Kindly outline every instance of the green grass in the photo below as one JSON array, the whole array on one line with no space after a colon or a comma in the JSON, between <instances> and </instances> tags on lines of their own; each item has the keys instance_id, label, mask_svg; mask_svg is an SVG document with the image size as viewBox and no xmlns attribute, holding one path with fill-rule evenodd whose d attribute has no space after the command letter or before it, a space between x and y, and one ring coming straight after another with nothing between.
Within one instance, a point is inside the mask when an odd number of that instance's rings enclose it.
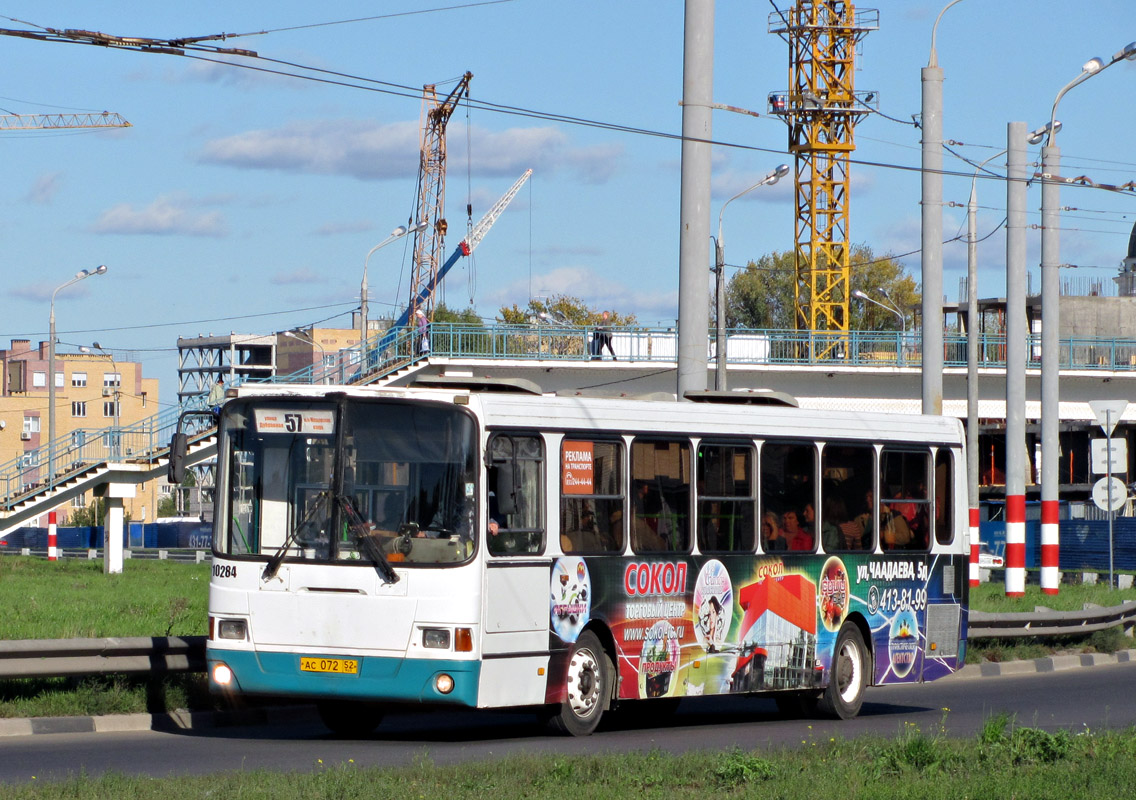
<instances>
[{"instance_id":1,"label":"green grass","mask_svg":"<svg viewBox=\"0 0 1136 800\"><path fill-rule=\"evenodd\" d=\"M207 603L210 565L150 560L127 560L120 575L103 574L101 561L67 559L53 562L31 557L2 557L0 561L0 607L6 610L0 623L0 639L98 638L110 637L204 635L207 631Z\"/></svg>"},{"instance_id":2,"label":"green grass","mask_svg":"<svg viewBox=\"0 0 1136 800\"><path fill-rule=\"evenodd\" d=\"M1136 600L1136 589L1112 590L1104 583L1095 585L1083 584L1061 584L1057 595L1043 594L1039 585L1027 582L1023 597L1006 597L1004 581L984 583L970 590L970 605L972 609L992 613L1008 613L1033 612L1038 605L1057 611L1079 611L1088 603L1103 606L1115 606L1127 601ZM1107 583L1107 573L1101 577Z\"/></svg>"},{"instance_id":3,"label":"green grass","mask_svg":"<svg viewBox=\"0 0 1136 800\"><path fill-rule=\"evenodd\" d=\"M344 798L498 798L603 799L700 797L749 798L848 797L941 800L975 797L1027 797L1033 800L1089 800L1126 794L1136 782L1136 732L1049 731L1017 726L1006 717L996 717L972 740L949 740L942 731L926 732L907 724L894 738L869 737L804 741L790 749L770 751L735 750L674 755L657 750L613 755L517 755L450 766L435 764L423 753L412 766L392 769L362 768L353 763L323 763L316 742L308 771L274 772L259 770L159 779L112 774L95 779L81 776L58 782L41 782L30 764L25 784L4 787L9 800L97 800L126 797L142 800L187 800L205 797L238 797L250 800L337 800Z\"/></svg>"}]
</instances>

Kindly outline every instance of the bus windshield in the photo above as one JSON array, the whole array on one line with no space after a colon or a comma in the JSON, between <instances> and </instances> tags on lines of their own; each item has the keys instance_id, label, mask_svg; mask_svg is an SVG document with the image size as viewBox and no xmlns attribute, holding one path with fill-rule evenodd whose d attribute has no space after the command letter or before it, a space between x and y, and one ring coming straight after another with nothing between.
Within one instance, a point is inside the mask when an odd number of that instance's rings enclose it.
<instances>
[{"instance_id":1,"label":"bus windshield","mask_svg":"<svg viewBox=\"0 0 1136 800\"><path fill-rule=\"evenodd\" d=\"M265 398L230 403L224 414L219 486L225 487L218 500L227 506L217 530L216 549L221 554L270 558L270 576L282 560L430 565L461 563L472 556L476 540L476 438L473 417L452 406L401 403L397 401L344 399L311 401Z\"/></svg>"}]
</instances>

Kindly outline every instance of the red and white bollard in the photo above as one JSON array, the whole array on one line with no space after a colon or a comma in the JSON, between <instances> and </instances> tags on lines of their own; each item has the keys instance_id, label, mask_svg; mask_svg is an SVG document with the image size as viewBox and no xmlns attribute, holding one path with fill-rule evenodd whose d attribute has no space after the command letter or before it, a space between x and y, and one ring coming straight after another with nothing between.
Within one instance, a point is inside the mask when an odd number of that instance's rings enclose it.
<instances>
[{"instance_id":1,"label":"red and white bollard","mask_svg":"<svg viewBox=\"0 0 1136 800\"><path fill-rule=\"evenodd\" d=\"M1026 576L1025 561L1025 525L1025 495L1007 495L1006 503L1005 596L1010 597L1024 597Z\"/></svg>"},{"instance_id":2,"label":"red and white bollard","mask_svg":"<svg viewBox=\"0 0 1136 800\"><path fill-rule=\"evenodd\" d=\"M48 516L49 521L48 528L48 555L47 557L49 561L54 561L58 559L57 536L57 512L51 511Z\"/></svg>"},{"instance_id":3,"label":"red and white bollard","mask_svg":"<svg viewBox=\"0 0 1136 800\"><path fill-rule=\"evenodd\" d=\"M980 586L980 569L979 564L980 542L980 509L972 506L969 510L969 540L970 544L969 563L969 586L974 587Z\"/></svg>"}]
</instances>

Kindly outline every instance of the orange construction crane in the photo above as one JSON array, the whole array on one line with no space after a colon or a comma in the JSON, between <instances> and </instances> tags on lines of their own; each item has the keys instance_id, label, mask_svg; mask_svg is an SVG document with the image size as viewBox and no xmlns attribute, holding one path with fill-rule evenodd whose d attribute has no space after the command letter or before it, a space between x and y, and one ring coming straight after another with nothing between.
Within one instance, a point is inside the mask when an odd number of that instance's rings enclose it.
<instances>
[{"instance_id":1,"label":"orange construction crane","mask_svg":"<svg viewBox=\"0 0 1136 800\"><path fill-rule=\"evenodd\" d=\"M425 223L426 227L415 235L415 241L410 290L409 318L413 319L415 312L422 304L427 317L432 320L434 305L432 289L435 283L440 259L444 252L444 242L447 226L444 214L446 158L446 127L450 117L463 97L468 95L472 73L467 72L446 98L439 103L435 85L426 85L423 92L422 123L418 204L415 223Z\"/></svg>"}]
</instances>

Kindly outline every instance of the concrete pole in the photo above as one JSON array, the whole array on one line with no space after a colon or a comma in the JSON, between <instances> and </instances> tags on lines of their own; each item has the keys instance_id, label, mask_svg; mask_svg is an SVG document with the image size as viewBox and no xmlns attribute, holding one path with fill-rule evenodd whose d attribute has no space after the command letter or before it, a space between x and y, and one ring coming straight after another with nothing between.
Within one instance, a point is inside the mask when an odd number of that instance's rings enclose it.
<instances>
[{"instance_id":1,"label":"concrete pole","mask_svg":"<svg viewBox=\"0 0 1136 800\"><path fill-rule=\"evenodd\" d=\"M1027 130L1024 122L1010 122L1007 127L1007 139L1006 328L1006 399L1005 492L1006 547L1005 594L1011 597L1024 595L1025 586L1025 481L1026 453L1025 418L1025 386L1027 333L1026 314L1026 158Z\"/></svg>"},{"instance_id":2,"label":"concrete pole","mask_svg":"<svg viewBox=\"0 0 1136 800\"><path fill-rule=\"evenodd\" d=\"M716 273L715 277L716 285L715 293L716 301L716 356L715 389L719 391L728 391L727 366L726 306L724 271L724 249L721 239L721 227L719 223L719 232L715 247Z\"/></svg>"},{"instance_id":3,"label":"concrete pole","mask_svg":"<svg viewBox=\"0 0 1136 800\"><path fill-rule=\"evenodd\" d=\"M973 587L980 583L978 557L980 550L980 511L978 489L979 483L978 430L978 355L979 337L978 332L977 249L977 210L976 187L973 181L968 207L967 337L967 420L966 429L970 559L969 564L969 584Z\"/></svg>"},{"instance_id":4,"label":"concrete pole","mask_svg":"<svg viewBox=\"0 0 1136 800\"><path fill-rule=\"evenodd\" d=\"M1060 450L1059 437L1060 285L1059 281L1060 235L1059 183L1050 177L1060 173L1060 150L1054 143L1042 147L1041 264L1042 319L1041 348L1042 357L1041 374L1041 586L1043 593L1055 595L1059 593L1059 466Z\"/></svg>"},{"instance_id":5,"label":"concrete pole","mask_svg":"<svg viewBox=\"0 0 1136 800\"><path fill-rule=\"evenodd\" d=\"M922 99L922 186L921 259L922 283L922 414L942 415L943 373L942 250L942 93L943 72L939 67L932 65L921 69Z\"/></svg>"},{"instance_id":6,"label":"concrete pole","mask_svg":"<svg viewBox=\"0 0 1136 800\"><path fill-rule=\"evenodd\" d=\"M714 0L685 0L680 210L680 224L677 399L681 400L687 391L706 390L708 361L708 325L707 247L710 238L711 160L713 81Z\"/></svg>"},{"instance_id":7,"label":"concrete pole","mask_svg":"<svg viewBox=\"0 0 1136 800\"><path fill-rule=\"evenodd\" d=\"M104 522L104 574L119 574L123 572L124 507L124 499L136 497L136 483L108 483L96 490L96 496L100 495L106 497L106 516Z\"/></svg>"}]
</instances>

